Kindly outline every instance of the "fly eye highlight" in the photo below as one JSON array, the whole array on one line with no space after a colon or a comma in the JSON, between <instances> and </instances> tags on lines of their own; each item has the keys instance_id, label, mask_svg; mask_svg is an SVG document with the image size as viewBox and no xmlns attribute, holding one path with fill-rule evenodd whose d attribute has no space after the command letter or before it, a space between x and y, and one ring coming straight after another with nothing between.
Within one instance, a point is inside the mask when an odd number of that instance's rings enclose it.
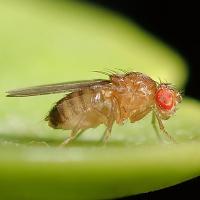
<instances>
[{"instance_id":1,"label":"fly eye highlight","mask_svg":"<svg viewBox=\"0 0 200 200\"><path fill-rule=\"evenodd\" d=\"M171 110L173 108L174 104L174 100L173 95L171 90L164 88L162 88L158 90L156 94L156 102L158 106L165 110Z\"/></svg>"}]
</instances>

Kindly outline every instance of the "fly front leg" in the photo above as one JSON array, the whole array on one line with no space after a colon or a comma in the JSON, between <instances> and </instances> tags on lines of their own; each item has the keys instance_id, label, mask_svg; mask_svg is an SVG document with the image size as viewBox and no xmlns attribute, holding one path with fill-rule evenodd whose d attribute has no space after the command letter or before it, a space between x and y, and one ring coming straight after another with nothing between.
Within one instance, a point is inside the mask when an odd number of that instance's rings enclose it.
<instances>
[{"instance_id":1,"label":"fly front leg","mask_svg":"<svg viewBox=\"0 0 200 200\"><path fill-rule=\"evenodd\" d=\"M158 139L160 142L163 142L157 127L156 124L156 115L153 111L152 113L152 125L154 129Z\"/></svg>"},{"instance_id":2,"label":"fly front leg","mask_svg":"<svg viewBox=\"0 0 200 200\"><path fill-rule=\"evenodd\" d=\"M175 143L177 143L175 139L166 131L162 122L162 121L159 116L155 113L156 118L158 122L160 130L166 135L169 140Z\"/></svg>"}]
</instances>

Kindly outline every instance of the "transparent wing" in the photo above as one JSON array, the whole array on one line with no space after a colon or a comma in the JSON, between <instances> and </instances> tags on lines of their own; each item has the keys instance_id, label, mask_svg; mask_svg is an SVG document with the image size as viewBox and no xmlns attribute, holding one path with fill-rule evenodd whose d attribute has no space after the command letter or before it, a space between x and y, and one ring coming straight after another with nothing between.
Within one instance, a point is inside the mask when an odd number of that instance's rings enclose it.
<instances>
[{"instance_id":1,"label":"transparent wing","mask_svg":"<svg viewBox=\"0 0 200 200\"><path fill-rule=\"evenodd\" d=\"M60 83L44 85L37 86L24 88L13 90L8 91L7 93L7 97L22 97L33 96L50 94L57 93L71 92L74 91L79 90L86 87L99 87L102 85L104 85L110 83L110 81L108 80L100 79L97 79L93 80L86 80L70 82Z\"/></svg>"}]
</instances>

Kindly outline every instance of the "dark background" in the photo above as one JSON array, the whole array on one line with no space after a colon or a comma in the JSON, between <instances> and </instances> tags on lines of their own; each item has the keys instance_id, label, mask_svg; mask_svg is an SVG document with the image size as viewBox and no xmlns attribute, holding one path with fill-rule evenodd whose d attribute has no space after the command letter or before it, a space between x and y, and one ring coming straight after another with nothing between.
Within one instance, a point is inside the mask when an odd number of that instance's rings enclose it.
<instances>
[{"instance_id":1,"label":"dark background","mask_svg":"<svg viewBox=\"0 0 200 200\"><path fill-rule=\"evenodd\" d=\"M185 95L193 97L200 99L200 90L199 86L200 78L199 74L200 60L200 32L198 29L200 26L200 8L197 4L190 2L183 3L185 2L178 3L167 1L154 2L154 1L135 0L131 1L125 0L126 1L118 0L87 0L88 2L105 7L105 8L113 10L135 21L139 24L145 29L152 33L178 51L186 60L189 65L189 69L190 75L189 80L185 89Z\"/></svg>"},{"instance_id":2,"label":"dark background","mask_svg":"<svg viewBox=\"0 0 200 200\"><path fill-rule=\"evenodd\" d=\"M200 99L200 78L199 74L200 60L200 32L198 29L200 26L200 8L197 4L192 2L193 1L185 2L181 1L179 4L177 1L162 1L158 2L139 0L135 1L109 0L87 0L87 1L107 8L116 11L125 16L135 21L149 31L178 51L186 60L189 65L189 71L190 75L185 90L185 95L195 98ZM199 199L200 195L200 177L194 179L178 185L165 189L157 191L125 198L123 199L153 199L157 198L161 199L165 198L178 199L183 196L187 199Z\"/></svg>"}]
</instances>

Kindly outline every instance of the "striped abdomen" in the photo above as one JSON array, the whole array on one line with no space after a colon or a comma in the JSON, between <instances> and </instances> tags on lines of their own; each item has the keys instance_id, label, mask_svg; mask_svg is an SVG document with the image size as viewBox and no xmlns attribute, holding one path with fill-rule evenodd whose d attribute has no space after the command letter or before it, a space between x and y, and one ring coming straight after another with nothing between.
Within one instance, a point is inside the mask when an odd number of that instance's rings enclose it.
<instances>
[{"instance_id":1,"label":"striped abdomen","mask_svg":"<svg viewBox=\"0 0 200 200\"><path fill-rule=\"evenodd\" d=\"M89 128L95 127L102 123L106 124L107 122L107 117L106 117L110 111L111 106L108 101L105 105L105 100L101 92L102 91L95 91L91 89L88 88L71 93L56 103L56 104L52 109L46 119L53 128L67 129L76 131Z\"/></svg>"}]
</instances>

